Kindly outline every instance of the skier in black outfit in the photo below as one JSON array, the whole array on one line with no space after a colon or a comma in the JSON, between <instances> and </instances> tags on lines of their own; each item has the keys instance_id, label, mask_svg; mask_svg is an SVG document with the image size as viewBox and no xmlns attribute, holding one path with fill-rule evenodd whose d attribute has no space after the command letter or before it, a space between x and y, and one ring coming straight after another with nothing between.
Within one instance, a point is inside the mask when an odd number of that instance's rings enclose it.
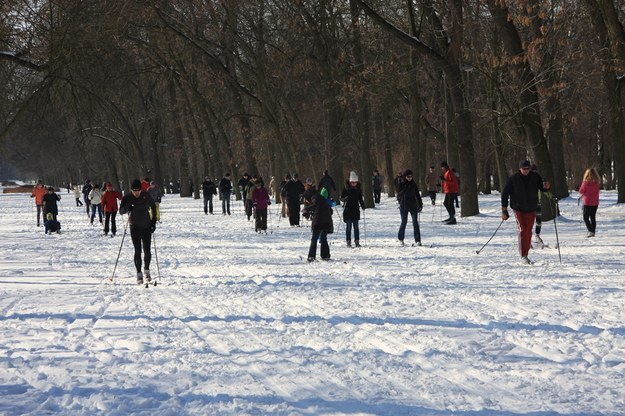
<instances>
[{"instance_id":1,"label":"skier in black outfit","mask_svg":"<svg viewBox=\"0 0 625 416\"><path fill-rule=\"evenodd\" d=\"M355 171L350 172L349 180L345 183L345 187L341 194L341 200L344 204L343 216L343 220L346 224L346 245L351 248L351 232L353 227L354 233L354 242L356 247L360 247L359 238L359 231L360 209L365 210L365 205L362 191L358 176Z\"/></svg>"},{"instance_id":2,"label":"skier in black outfit","mask_svg":"<svg viewBox=\"0 0 625 416\"><path fill-rule=\"evenodd\" d=\"M294 174L292 179L287 182L284 187L286 197L286 201L288 210L289 220L290 225L295 227L300 225L300 199L302 195L305 190L303 185L296 174Z\"/></svg>"},{"instance_id":3,"label":"skier in black outfit","mask_svg":"<svg viewBox=\"0 0 625 416\"><path fill-rule=\"evenodd\" d=\"M327 234L333 232L333 224L332 217L333 211L326 199L322 196L312 187L307 192L304 202L305 206L303 211L306 218L312 217L312 225L311 223L312 234L307 261L311 262L315 260L317 248L317 240L321 243L320 252L322 260L330 260L330 251L327 239Z\"/></svg>"},{"instance_id":4,"label":"skier in black outfit","mask_svg":"<svg viewBox=\"0 0 625 416\"><path fill-rule=\"evenodd\" d=\"M123 215L129 213L130 232L134 248L134 262L137 273L137 283L142 284L151 281L150 269L151 253L151 237L156 227L156 207L155 203L147 192L141 190L141 181L136 179L131 182L131 192L122 198L119 211ZM141 268L142 266L141 248L143 245L144 263L144 269L142 274Z\"/></svg>"},{"instance_id":5,"label":"skier in black outfit","mask_svg":"<svg viewBox=\"0 0 625 416\"><path fill-rule=\"evenodd\" d=\"M209 214L207 213L213 214L213 195L217 195L217 189L215 184L207 175L202 184L203 195L204 207L204 214Z\"/></svg>"},{"instance_id":6,"label":"skier in black outfit","mask_svg":"<svg viewBox=\"0 0 625 416\"><path fill-rule=\"evenodd\" d=\"M398 239L403 246L404 242L405 231L408 219L408 214L411 214L414 230L414 238L417 246L421 246L421 239L417 213L421 212L423 207L423 203L416 183L413 179L413 172L410 170L406 170L403 175L404 180L399 184L397 197L400 205L401 223L398 234Z\"/></svg>"},{"instance_id":7,"label":"skier in black outfit","mask_svg":"<svg viewBox=\"0 0 625 416\"><path fill-rule=\"evenodd\" d=\"M89 197L89 194L93 188L91 182L88 178L82 188L82 192L83 196L84 204L86 208L87 215L90 216L91 205Z\"/></svg>"},{"instance_id":8,"label":"skier in black outfit","mask_svg":"<svg viewBox=\"0 0 625 416\"><path fill-rule=\"evenodd\" d=\"M333 198L335 194L336 196L337 191L335 183L333 179L329 174L328 170L325 170L322 177L319 182L317 189L320 191L323 187L324 188L328 191L328 198Z\"/></svg>"}]
</instances>

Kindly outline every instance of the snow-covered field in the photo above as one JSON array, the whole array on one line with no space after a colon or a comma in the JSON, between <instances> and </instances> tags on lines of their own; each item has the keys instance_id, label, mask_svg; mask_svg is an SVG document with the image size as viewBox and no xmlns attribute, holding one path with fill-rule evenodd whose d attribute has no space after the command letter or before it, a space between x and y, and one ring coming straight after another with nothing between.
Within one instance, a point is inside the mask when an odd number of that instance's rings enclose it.
<instances>
[{"instance_id":1,"label":"snow-covered field","mask_svg":"<svg viewBox=\"0 0 625 416\"><path fill-rule=\"evenodd\" d=\"M257 235L237 204L232 216L203 215L201 201L167 196L162 203L162 221L155 234L161 279L158 286L146 289L135 284L130 237L125 238L114 283L108 283L122 239L124 219L117 219L120 230L115 238L100 237L101 227L90 226L82 208L75 207L73 196L63 192L59 216L64 233L47 237L36 225L29 195L0 194L0 410L2 415L427 415L625 415L625 211L615 203L616 193L603 192L599 209L597 237L586 240L576 193L560 203L562 214L557 223L562 260L560 264L553 221L543 224L543 237L549 248L531 250L532 267L519 264L514 217L507 221L480 254L476 254L500 223L499 195L480 196L480 216L460 219L457 226L442 226L443 208L426 204L420 218L424 247L399 247L396 238L400 218L393 199L384 199L380 207L366 211L366 224L361 219L362 249L346 248L344 230L335 212L335 234L330 236L332 261L306 263L310 229L289 227L272 204L269 235ZM409 222L406 241L413 237Z\"/></svg>"}]
</instances>

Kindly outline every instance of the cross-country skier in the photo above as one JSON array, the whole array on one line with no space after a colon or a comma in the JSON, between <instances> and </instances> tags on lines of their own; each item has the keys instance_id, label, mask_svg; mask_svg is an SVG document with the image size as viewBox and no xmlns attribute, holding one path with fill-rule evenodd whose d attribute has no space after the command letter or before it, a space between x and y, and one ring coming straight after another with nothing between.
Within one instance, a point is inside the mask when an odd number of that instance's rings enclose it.
<instances>
[{"instance_id":1,"label":"cross-country skier","mask_svg":"<svg viewBox=\"0 0 625 416\"><path fill-rule=\"evenodd\" d=\"M134 262L136 270L137 283L140 284L151 281L150 269L151 253L151 237L156 227L156 207L155 203L147 192L141 189L142 185L140 179L136 179L131 182L131 192L122 198L119 211L122 216L128 212L131 237L134 248ZM144 256L144 268L142 274L142 259L141 255L142 247Z\"/></svg>"}]
</instances>

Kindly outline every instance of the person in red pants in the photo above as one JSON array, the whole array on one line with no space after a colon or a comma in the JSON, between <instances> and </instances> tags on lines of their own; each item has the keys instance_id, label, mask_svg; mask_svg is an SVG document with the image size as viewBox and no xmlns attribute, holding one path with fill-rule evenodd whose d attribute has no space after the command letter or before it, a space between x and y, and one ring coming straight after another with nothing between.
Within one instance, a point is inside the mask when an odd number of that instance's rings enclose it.
<instances>
[{"instance_id":1,"label":"person in red pants","mask_svg":"<svg viewBox=\"0 0 625 416\"><path fill-rule=\"evenodd\" d=\"M527 265L532 263L528 256L531 245L532 231L536 216L536 210L538 206L538 191L548 191L550 187L548 182L543 180L541 176L536 172L531 170L531 163L527 160L523 160L519 166L519 171L509 177L501 196L502 212L502 220L507 220L510 216L507 209L509 204L513 210L516 218L519 232L519 246L522 262Z\"/></svg>"}]
</instances>

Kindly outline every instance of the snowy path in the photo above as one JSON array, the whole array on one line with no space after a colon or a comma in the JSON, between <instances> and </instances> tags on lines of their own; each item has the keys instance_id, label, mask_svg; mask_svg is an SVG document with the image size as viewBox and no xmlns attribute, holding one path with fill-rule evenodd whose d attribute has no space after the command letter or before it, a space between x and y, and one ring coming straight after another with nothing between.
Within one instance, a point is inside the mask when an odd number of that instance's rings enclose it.
<instances>
[{"instance_id":1,"label":"snowy path","mask_svg":"<svg viewBox=\"0 0 625 416\"><path fill-rule=\"evenodd\" d=\"M119 218L117 238L100 237L100 227L90 226L84 212L68 203L74 200L65 194L59 217L63 225L62 235L46 236L35 225L29 196L0 194L0 414L123 415L127 414L314 415L410 415L625 414L625 216L612 193L604 193L598 215L598 237L587 241L575 197L562 202L558 228L563 261L560 265L552 221L543 225L543 238L553 247L529 252L536 266L519 265L513 217L479 255L475 254L500 223L498 196L481 196L481 215L460 220L457 226L441 226L441 207L427 205L420 217L424 247L398 247L395 238L399 221L394 202L386 198L380 208L366 211L366 247L352 250L344 246L343 224L331 238L332 261L307 264L308 229L290 227L271 210L271 234L258 236L241 214L204 216L200 201L167 196L162 205L163 222L155 234L162 279L159 286L145 289L134 284L130 238L125 240L115 282L109 283L125 222Z\"/></svg>"}]
</instances>

